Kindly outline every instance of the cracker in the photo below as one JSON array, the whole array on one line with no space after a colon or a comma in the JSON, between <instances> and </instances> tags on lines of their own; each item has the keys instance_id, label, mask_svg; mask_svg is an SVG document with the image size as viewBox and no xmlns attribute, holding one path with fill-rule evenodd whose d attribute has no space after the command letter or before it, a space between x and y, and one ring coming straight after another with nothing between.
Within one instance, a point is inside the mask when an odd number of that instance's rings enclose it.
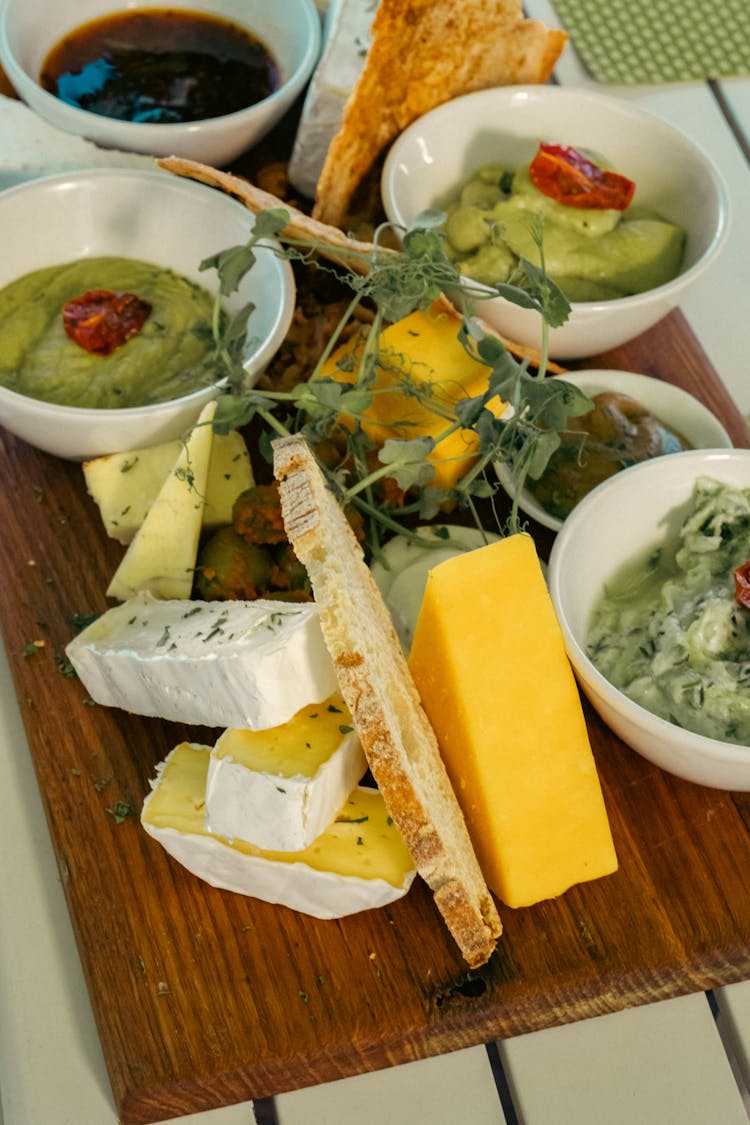
<instances>
[{"instance_id":1,"label":"cracker","mask_svg":"<svg viewBox=\"0 0 750 1125\"><path fill-rule=\"evenodd\" d=\"M548 28L542 21L526 19L519 0L381 0L372 27L372 42L365 66L346 103L340 127L330 145L318 183L313 214L316 219L335 226L343 225L355 191L387 145L413 121L438 105L461 95L487 87L546 82L568 38L564 31Z\"/></svg>"}]
</instances>

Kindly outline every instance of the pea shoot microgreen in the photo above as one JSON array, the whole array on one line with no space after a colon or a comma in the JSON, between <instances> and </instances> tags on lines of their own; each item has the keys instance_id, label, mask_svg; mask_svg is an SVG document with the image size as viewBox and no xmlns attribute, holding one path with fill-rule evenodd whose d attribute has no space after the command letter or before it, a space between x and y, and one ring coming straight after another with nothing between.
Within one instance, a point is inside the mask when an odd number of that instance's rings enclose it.
<instances>
[{"instance_id":1,"label":"pea shoot microgreen","mask_svg":"<svg viewBox=\"0 0 750 1125\"><path fill-rule=\"evenodd\" d=\"M462 277L447 255L440 227L445 215L432 209L421 214L410 229L401 232L402 246L399 251L382 244L387 224L377 230L371 249L336 247L336 263L327 262L318 255L319 245L283 235L290 216L281 206L257 214L251 239L201 262L201 269L216 269L220 282L214 324L215 354L228 391L218 399L214 430L224 433L258 419L272 436L301 432L314 448L334 437L345 449L338 463L323 466L342 504L357 507L366 522L369 546L376 554L383 530L411 536L410 523L433 519L445 504L475 513L477 500L491 500L499 486L491 467L500 461L509 465L519 485L542 474L570 417L586 413L593 406L589 398L570 383L546 377L550 328L564 324L571 308L562 292L545 272L541 221L531 231L540 253L540 266L522 259L510 281L488 290ZM246 388L242 361L250 305L229 316L220 314L218 302L234 293L259 254L269 252L331 272L351 290L350 302L309 380L287 391ZM463 317L458 337L467 353L490 370L482 393L461 399L450 410L434 396L430 382L413 379L406 371L396 372L388 392L414 397L445 424L435 438L421 434L389 438L377 447L361 423L380 388L375 385L381 329L417 310L426 310L443 294L449 295ZM499 295L540 315L542 326L541 357L536 371L514 357L497 337L486 333L471 307L487 296ZM476 462L449 490L436 487L432 451L450 433L472 430L477 440ZM373 310L372 323L359 349L341 362L339 379L320 374L363 301ZM522 526L516 502L503 530L512 533ZM401 491L396 504L378 484L387 478ZM491 408L494 399L507 405L500 417ZM277 243L276 251L268 251L268 239Z\"/></svg>"}]
</instances>

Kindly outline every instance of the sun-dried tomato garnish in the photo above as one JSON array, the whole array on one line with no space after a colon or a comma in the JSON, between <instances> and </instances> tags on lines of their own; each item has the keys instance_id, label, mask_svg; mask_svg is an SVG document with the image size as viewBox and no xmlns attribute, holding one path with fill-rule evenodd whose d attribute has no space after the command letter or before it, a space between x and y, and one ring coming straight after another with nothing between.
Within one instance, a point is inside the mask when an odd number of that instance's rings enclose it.
<instances>
[{"instance_id":1,"label":"sun-dried tomato garnish","mask_svg":"<svg viewBox=\"0 0 750 1125\"><path fill-rule=\"evenodd\" d=\"M746 562L734 570L735 590L735 599L738 604L746 609L750 610L750 559Z\"/></svg>"},{"instance_id":2,"label":"sun-dried tomato garnish","mask_svg":"<svg viewBox=\"0 0 750 1125\"><path fill-rule=\"evenodd\" d=\"M114 293L108 290L91 290L65 304L62 313L65 332L78 345L91 354L108 356L140 331L151 312L152 304L131 293Z\"/></svg>"},{"instance_id":3,"label":"sun-dried tomato garnish","mask_svg":"<svg viewBox=\"0 0 750 1125\"><path fill-rule=\"evenodd\" d=\"M601 168L571 146L542 143L529 168L531 180L542 193L568 206L592 209L614 209L623 211L629 206L635 191L635 183L624 176Z\"/></svg>"}]
</instances>

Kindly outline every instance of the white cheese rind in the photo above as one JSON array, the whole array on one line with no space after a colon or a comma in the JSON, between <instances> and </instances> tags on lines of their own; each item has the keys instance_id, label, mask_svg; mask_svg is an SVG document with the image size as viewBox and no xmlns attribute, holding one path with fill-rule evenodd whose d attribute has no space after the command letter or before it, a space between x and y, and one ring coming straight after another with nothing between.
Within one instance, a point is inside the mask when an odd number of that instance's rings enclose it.
<instances>
[{"instance_id":1,"label":"white cheese rind","mask_svg":"<svg viewBox=\"0 0 750 1125\"><path fill-rule=\"evenodd\" d=\"M213 400L204 407L186 442L182 445L174 466L156 497L111 580L107 592L107 596L124 601L143 590L149 590L161 598L187 598L191 593L202 523L213 436L212 422L217 404Z\"/></svg>"},{"instance_id":2,"label":"white cheese rind","mask_svg":"<svg viewBox=\"0 0 750 1125\"><path fill-rule=\"evenodd\" d=\"M200 602L185 600L158 600L145 592L102 615L67 646L66 654L93 701L143 715L208 726L264 729L285 723L305 704L321 702L337 690L337 677L320 628L317 607L313 604L260 600L249 602Z\"/></svg>"},{"instance_id":3,"label":"white cheese rind","mask_svg":"<svg viewBox=\"0 0 750 1125\"><path fill-rule=\"evenodd\" d=\"M331 140L338 130L346 101L362 71L371 39L370 30L377 6L377 0L332 0L325 19L322 55L308 87L288 169L289 179L296 189L311 198L315 196L317 184Z\"/></svg>"},{"instance_id":4,"label":"white cheese rind","mask_svg":"<svg viewBox=\"0 0 750 1125\"><path fill-rule=\"evenodd\" d=\"M358 736L354 732L345 735L335 752L323 763L313 777L302 776L288 777L252 770L230 758L211 754L206 787L206 830L232 840L238 837L266 850L297 851L305 848L324 831L366 771L367 765Z\"/></svg>"},{"instance_id":5,"label":"white cheese rind","mask_svg":"<svg viewBox=\"0 0 750 1125\"><path fill-rule=\"evenodd\" d=\"M391 850L379 866L377 851L382 847L382 826L375 822L372 835L368 836L368 826L357 820L346 826L347 809L373 808L372 801L378 801L380 817L386 812L381 798L371 790L354 789L341 812L342 825L337 820L338 836L328 837L328 866L313 865L306 859L311 850L319 859L326 849L325 842L286 860L278 858L279 853L258 854L249 844L234 844L205 832L202 814L209 747L185 742L175 747L159 766L141 813L141 822L147 833L193 874L217 888L282 905L320 919L339 918L392 903L406 894L416 874L405 848L392 823L388 829ZM352 872L352 845L357 852L356 868L378 872L372 879ZM384 877L390 866L392 881ZM337 860L342 846L346 855Z\"/></svg>"},{"instance_id":6,"label":"white cheese rind","mask_svg":"<svg viewBox=\"0 0 750 1125\"><path fill-rule=\"evenodd\" d=\"M319 919L334 919L387 905L406 895L415 874L410 872L399 888L381 879L365 879L317 870L299 862L287 863L244 854L233 849L231 845L217 838L184 834L173 828L163 828L145 824L146 831L189 871L212 886L283 906Z\"/></svg>"}]
</instances>

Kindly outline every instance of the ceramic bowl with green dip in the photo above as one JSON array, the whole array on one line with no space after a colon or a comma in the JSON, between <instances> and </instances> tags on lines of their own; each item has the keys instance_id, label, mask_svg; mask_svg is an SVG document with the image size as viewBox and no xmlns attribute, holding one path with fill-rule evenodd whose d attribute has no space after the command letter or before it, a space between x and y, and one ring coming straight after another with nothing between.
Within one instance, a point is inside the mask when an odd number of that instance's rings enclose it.
<instances>
[{"instance_id":1,"label":"ceramic bowl with green dip","mask_svg":"<svg viewBox=\"0 0 750 1125\"><path fill-rule=\"evenodd\" d=\"M714 264L728 233L729 209L727 191L708 157L692 140L668 122L623 99L583 89L546 85L496 87L450 100L417 120L396 139L384 161L381 188L386 214L397 225L408 228L421 212L435 208L447 214L446 235L475 312L503 336L535 349L541 346L540 314L507 301L488 285L484 257L503 251L507 258L498 279L504 281L520 255L538 265L538 248L530 232L543 213L545 259L572 305L567 322L550 330L549 345L553 359L594 357L641 334L679 304L698 278ZM528 170L539 161L542 146L553 163L564 149L578 154L564 172L565 179L587 159L598 169L579 178L601 187L613 174L635 185L630 197L596 196L597 207L580 208L543 194L538 184L550 184L549 170L540 169L531 184ZM463 189L469 193L457 215L456 201ZM488 165L499 169L495 181L489 173Z\"/></svg>"},{"instance_id":2,"label":"ceramic bowl with green dip","mask_svg":"<svg viewBox=\"0 0 750 1125\"><path fill-rule=\"evenodd\" d=\"M550 594L563 632L568 654L582 688L607 725L630 747L662 769L694 783L727 790L750 791L750 450L744 449L691 450L631 467L595 488L574 510L554 542L548 569Z\"/></svg>"},{"instance_id":3,"label":"ceramic bowl with green dip","mask_svg":"<svg viewBox=\"0 0 750 1125\"><path fill-rule=\"evenodd\" d=\"M219 283L215 270L200 270L201 262L224 249L248 242L254 216L230 197L163 171L126 170L83 171L37 179L0 193L0 222L5 236L0 263L0 425L44 451L76 461L181 437L197 418L204 404L220 392L220 374L210 361L215 295ZM277 258L271 246L260 247L256 263L236 293L225 300L227 312L250 306L243 363L249 386L256 380L286 336L294 308L295 290L290 264Z\"/></svg>"}]
</instances>

